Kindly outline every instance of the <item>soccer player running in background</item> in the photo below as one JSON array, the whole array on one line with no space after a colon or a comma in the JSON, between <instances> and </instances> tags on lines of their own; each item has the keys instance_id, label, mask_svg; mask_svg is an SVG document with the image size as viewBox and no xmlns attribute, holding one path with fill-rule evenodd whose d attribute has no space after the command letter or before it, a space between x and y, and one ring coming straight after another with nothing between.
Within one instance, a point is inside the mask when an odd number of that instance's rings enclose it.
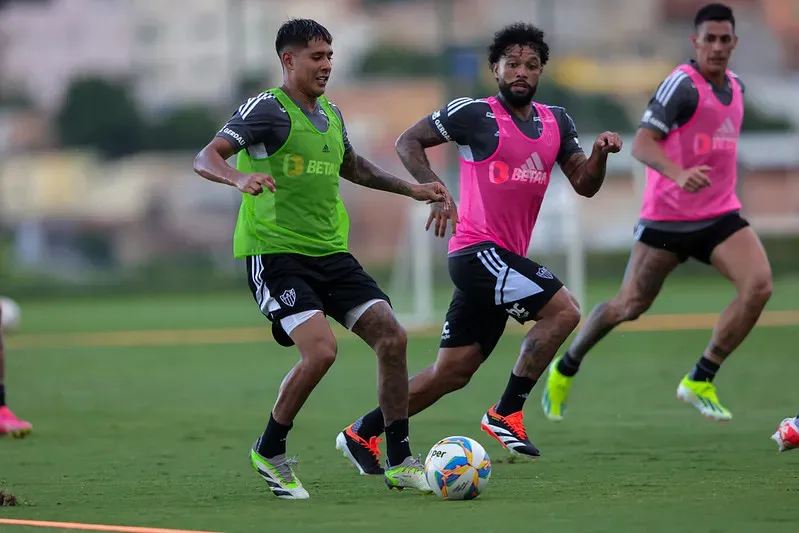
<instances>
[{"instance_id":1,"label":"soccer player running in background","mask_svg":"<svg viewBox=\"0 0 799 533\"><path fill-rule=\"evenodd\" d=\"M564 109L532 101L550 52L541 29L520 22L499 30L489 48L489 63L499 86L498 95L485 99L459 98L410 127L397 141L397 151L407 170L421 183L438 183L424 150L449 141L456 141L460 154L460 221L455 210L436 205L428 222L437 236L445 237L450 223L453 235L449 242L448 268L455 288L441 338L437 360L410 380L409 416L421 412L446 394L464 387L494 349L504 331L509 315L521 323L537 321L525 338L501 400L486 411L480 427L511 451L536 458L540 451L529 441L523 422L523 404L558 349L580 321L578 303L553 273L526 257L534 227L554 165L558 162L577 194L591 198L603 184L608 155L622 149L618 134L605 132L596 139L589 159L580 147L573 122ZM338 435L336 445L364 474L379 473L379 439L383 429L378 408L360 418Z\"/></svg>"},{"instance_id":2,"label":"soccer player running in background","mask_svg":"<svg viewBox=\"0 0 799 533\"><path fill-rule=\"evenodd\" d=\"M777 431L770 437L777 442L780 452L788 451L792 449L799 448L799 414L794 418L785 418L778 427Z\"/></svg>"},{"instance_id":3,"label":"soccer player running in background","mask_svg":"<svg viewBox=\"0 0 799 533\"><path fill-rule=\"evenodd\" d=\"M391 487L413 487L429 491L422 465L411 454L408 425L408 377L406 361L406 333L395 317L388 297L348 251L349 218L339 195L339 176L362 186L408 196L421 201L452 201L442 183L414 185L385 172L357 154L350 145L340 111L323 96L332 70L332 38L328 30L314 20L288 20L277 33L276 48L284 69L284 84L245 101L213 140L196 157L194 168L205 179L237 187L243 194L234 240L234 256L246 259L250 290L262 313L272 322L273 336L283 346L297 345L301 359L284 379L266 429L251 449L251 462L278 498L303 499L309 496L292 469L293 461L286 458L286 439L297 413L337 357L337 343L325 315L329 315L360 337L376 351L378 362L378 397L388 438L387 484ZM237 168L230 167L225 160L237 153Z\"/></svg>"},{"instance_id":4,"label":"soccer player running in background","mask_svg":"<svg viewBox=\"0 0 799 533\"><path fill-rule=\"evenodd\" d=\"M737 43L734 15L728 6L713 3L699 9L695 17L695 34L692 39L697 58L677 67L661 84L650 101L634 140L633 156L646 165L646 184L640 218L635 230L635 242L620 291L612 300L600 304L592 310L568 351L551 367L542 403L545 414L551 420L561 420L572 381L589 350L620 323L636 319L650 307L668 275L681 263L690 257L714 267L734 285L738 294L721 314L708 345L694 368L680 381L677 391L678 398L693 405L707 418L724 421L733 416L719 401L713 380L720 367L753 329L772 292L772 278L769 262L760 240L739 212L741 205L736 195L737 171L737 148L744 110L743 88L736 75L727 69L731 54Z\"/></svg>"},{"instance_id":5,"label":"soccer player running in background","mask_svg":"<svg viewBox=\"0 0 799 533\"><path fill-rule=\"evenodd\" d=\"M15 438L23 438L31 432L33 426L28 422L20 419L10 410L6 404L5 377L5 356L2 327L0 327L0 436L9 435ZM2 306L0 306L0 324L2 324Z\"/></svg>"}]
</instances>

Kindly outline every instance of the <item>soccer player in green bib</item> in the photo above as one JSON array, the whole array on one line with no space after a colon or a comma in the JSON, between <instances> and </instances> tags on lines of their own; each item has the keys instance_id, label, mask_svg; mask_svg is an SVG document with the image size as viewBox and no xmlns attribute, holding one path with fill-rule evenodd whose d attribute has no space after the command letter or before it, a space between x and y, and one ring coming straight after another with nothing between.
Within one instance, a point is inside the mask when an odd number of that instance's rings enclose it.
<instances>
[{"instance_id":1,"label":"soccer player in green bib","mask_svg":"<svg viewBox=\"0 0 799 533\"><path fill-rule=\"evenodd\" d=\"M272 322L272 334L282 346L297 346L301 358L283 381L264 433L251 448L251 463L279 499L305 499L310 497L291 468L295 461L286 457L286 437L298 412L336 358L337 342L325 316L330 316L364 340L378 355L378 397L385 421L388 459L383 473L389 488L411 487L429 491L422 464L411 455L408 424L408 374L406 360L407 335L393 313L388 297L348 251L349 218L339 195L339 176L362 186L408 196L419 201L451 203L450 194L442 184L412 184L391 175L355 153L348 140L341 113L324 95L332 67L332 38L328 30L314 20L296 19L286 22L277 32L276 47L284 72L284 84L247 100L195 159L194 170L208 180L237 187L243 194L233 241L235 258L246 258L250 290L262 313ZM236 169L225 162L237 153Z\"/></svg>"}]
</instances>

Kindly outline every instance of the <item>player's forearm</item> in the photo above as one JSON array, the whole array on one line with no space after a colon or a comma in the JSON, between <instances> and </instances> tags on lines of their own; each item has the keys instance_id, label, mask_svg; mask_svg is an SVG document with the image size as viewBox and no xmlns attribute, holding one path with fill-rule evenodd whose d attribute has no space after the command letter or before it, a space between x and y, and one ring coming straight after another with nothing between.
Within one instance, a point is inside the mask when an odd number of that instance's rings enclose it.
<instances>
[{"instance_id":1,"label":"player's forearm","mask_svg":"<svg viewBox=\"0 0 799 533\"><path fill-rule=\"evenodd\" d=\"M412 190L412 184L393 175L385 171L364 158L356 154L347 154L340 171L340 176L351 182L364 187L393 193L406 196L411 196Z\"/></svg>"},{"instance_id":2,"label":"player's forearm","mask_svg":"<svg viewBox=\"0 0 799 533\"><path fill-rule=\"evenodd\" d=\"M412 177L420 184L438 182L443 184L443 182L435 173L432 169L423 144L417 140L403 135L398 140L395 146L398 155L403 165Z\"/></svg>"},{"instance_id":3,"label":"player's forearm","mask_svg":"<svg viewBox=\"0 0 799 533\"><path fill-rule=\"evenodd\" d=\"M669 158L656 140L647 135L637 134L633 144L632 154L635 159L652 169L672 180L676 180L677 176L682 172L682 168L676 164Z\"/></svg>"},{"instance_id":4,"label":"player's forearm","mask_svg":"<svg viewBox=\"0 0 799 533\"><path fill-rule=\"evenodd\" d=\"M608 154L603 154L597 150L593 150L591 155L585 162L580 169L580 174L577 181L579 185L578 188L578 193L586 197L592 197L602 188L606 174Z\"/></svg>"},{"instance_id":5,"label":"player's forearm","mask_svg":"<svg viewBox=\"0 0 799 533\"><path fill-rule=\"evenodd\" d=\"M195 157L193 168L196 173L207 180L214 182L232 186L236 186L236 181L244 175L241 172L229 166L225 160L214 150L210 148L205 148Z\"/></svg>"}]
</instances>

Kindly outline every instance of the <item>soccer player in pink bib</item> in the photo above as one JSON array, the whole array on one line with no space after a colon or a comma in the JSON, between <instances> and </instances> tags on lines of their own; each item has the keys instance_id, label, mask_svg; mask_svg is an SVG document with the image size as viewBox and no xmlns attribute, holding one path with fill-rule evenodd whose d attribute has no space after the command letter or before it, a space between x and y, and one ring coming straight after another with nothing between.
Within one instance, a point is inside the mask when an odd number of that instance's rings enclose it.
<instances>
[{"instance_id":1,"label":"soccer player in pink bib","mask_svg":"<svg viewBox=\"0 0 799 533\"><path fill-rule=\"evenodd\" d=\"M713 380L721 365L753 329L772 292L772 278L769 262L760 240L739 212L741 205L736 195L737 171L737 148L744 110L743 87L736 75L726 67L737 42L734 17L730 7L715 3L703 6L695 16L695 34L692 39L697 58L677 67L661 84L650 101L634 140L633 156L646 165L646 184L639 222L635 229L635 242L620 292L613 299L594 307L569 350L551 366L542 402L545 414L551 420L561 420L572 381L588 351L620 323L636 319L650 307L668 275L681 263L691 258L713 266L735 286L737 295L720 316L709 343L694 368L683 377L677 388L678 398L692 405L708 418L723 421L730 420L733 414L719 402Z\"/></svg>"},{"instance_id":2,"label":"soccer player in pink bib","mask_svg":"<svg viewBox=\"0 0 799 533\"><path fill-rule=\"evenodd\" d=\"M5 384L4 380L5 366L5 361L2 329L0 329L0 437L6 435L16 438L25 438L32 430L32 425L28 422L17 417L9 408L6 404Z\"/></svg>"},{"instance_id":3,"label":"soccer player in pink bib","mask_svg":"<svg viewBox=\"0 0 799 533\"><path fill-rule=\"evenodd\" d=\"M489 63L500 88L498 95L484 99L458 98L408 129L397 141L397 151L406 168L421 184L440 181L431 168L424 150L453 140L460 151L460 213L435 206L427 226L435 222L435 235L443 237L451 227L448 266L455 289L444 326L437 361L410 379L409 415L419 413L445 395L465 386L497 345L509 316L521 323L536 320L524 341L504 394L483 416L481 427L508 450L535 458L540 452L529 440L523 421L523 403L563 342L580 322L578 304L561 282L546 268L526 258L535 223L555 164L559 164L576 192L587 197L595 195L603 183L608 155L621 150L620 136L607 131L599 136L588 159L579 145L574 124L564 109L532 101L549 52L543 32L532 25L517 23L498 31L489 49ZM339 433L336 445L364 474L379 473L379 438L384 428L377 408Z\"/></svg>"}]
</instances>

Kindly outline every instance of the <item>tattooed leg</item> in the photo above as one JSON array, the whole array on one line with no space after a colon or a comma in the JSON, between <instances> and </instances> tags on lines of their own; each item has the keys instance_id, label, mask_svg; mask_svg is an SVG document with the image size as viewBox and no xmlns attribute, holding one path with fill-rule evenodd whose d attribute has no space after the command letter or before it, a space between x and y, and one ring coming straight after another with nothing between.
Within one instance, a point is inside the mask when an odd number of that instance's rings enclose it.
<instances>
[{"instance_id":1,"label":"tattooed leg","mask_svg":"<svg viewBox=\"0 0 799 533\"><path fill-rule=\"evenodd\" d=\"M411 455L409 440L408 413L408 397L407 342L407 334L396 318L393 311L387 302L378 302L369 308L358 320L351 330L366 342L376 352L378 360L378 401L383 414L386 432L387 452L389 464L398 465Z\"/></svg>"},{"instance_id":2,"label":"tattooed leg","mask_svg":"<svg viewBox=\"0 0 799 533\"><path fill-rule=\"evenodd\" d=\"M635 320L649 308L660 291L666 278L679 265L679 258L673 253L635 242L620 291L612 300L599 304L592 310L567 353L570 362L579 364L591 348L620 323Z\"/></svg>"},{"instance_id":3,"label":"tattooed leg","mask_svg":"<svg viewBox=\"0 0 799 533\"><path fill-rule=\"evenodd\" d=\"M560 289L541 311L536 319L536 323L527 334L522 344L521 351L513 370L514 375L532 380L537 381L544 372L561 346L580 322L580 313L576 301L565 287Z\"/></svg>"},{"instance_id":4,"label":"tattooed leg","mask_svg":"<svg viewBox=\"0 0 799 533\"><path fill-rule=\"evenodd\" d=\"M552 298L536 317L536 323L527 334L522 344L521 350L504 392L495 409L495 413L501 417L506 417L521 412L529 394L554 357L560 347L580 322L579 304L564 286Z\"/></svg>"}]
</instances>

